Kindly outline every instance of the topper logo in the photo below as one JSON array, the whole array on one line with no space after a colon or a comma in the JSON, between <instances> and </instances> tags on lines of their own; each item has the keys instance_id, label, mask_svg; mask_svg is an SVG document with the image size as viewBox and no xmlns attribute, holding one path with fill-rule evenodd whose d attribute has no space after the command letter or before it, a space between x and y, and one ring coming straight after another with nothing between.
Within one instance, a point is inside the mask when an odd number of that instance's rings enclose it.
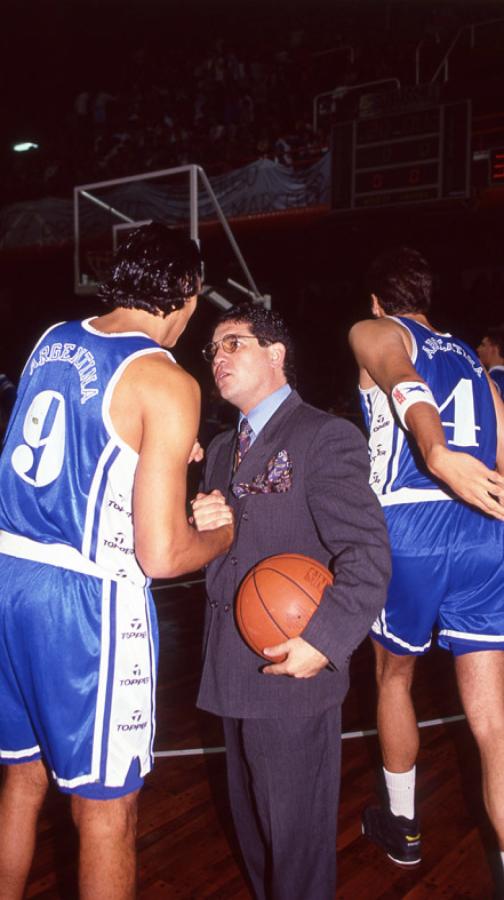
<instances>
[{"instance_id":1,"label":"topper logo","mask_svg":"<svg viewBox=\"0 0 504 900\"><path fill-rule=\"evenodd\" d=\"M140 618L135 617L130 621L129 626L130 630L128 631L121 632L121 638L126 640L133 639L146 639L147 635L147 630L143 622Z\"/></svg>"},{"instance_id":2,"label":"topper logo","mask_svg":"<svg viewBox=\"0 0 504 900\"><path fill-rule=\"evenodd\" d=\"M117 730L123 732L131 732L142 731L146 729L148 723L145 721L141 722L142 716L142 709L134 709L131 715L131 723L117 723Z\"/></svg>"}]
</instances>

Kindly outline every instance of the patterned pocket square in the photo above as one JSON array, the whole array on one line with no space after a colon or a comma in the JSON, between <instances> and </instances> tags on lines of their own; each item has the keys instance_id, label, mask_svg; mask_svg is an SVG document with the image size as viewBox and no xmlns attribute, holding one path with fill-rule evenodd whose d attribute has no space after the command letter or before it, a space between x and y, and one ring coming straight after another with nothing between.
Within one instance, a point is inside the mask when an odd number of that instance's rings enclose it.
<instances>
[{"instance_id":1,"label":"patterned pocket square","mask_svg":"<svg viewBox=\"0 0 504 900\"><path fill-rule=\"evenodd\" d=\"M292 487L292 463L289 456L288 451L284 449L275 454L269 461L264 472L254 477L251 483L239 483L232 485L232 491L235 497L240 498L248 494L285 493Z\"/></svg>"}]
</instances>

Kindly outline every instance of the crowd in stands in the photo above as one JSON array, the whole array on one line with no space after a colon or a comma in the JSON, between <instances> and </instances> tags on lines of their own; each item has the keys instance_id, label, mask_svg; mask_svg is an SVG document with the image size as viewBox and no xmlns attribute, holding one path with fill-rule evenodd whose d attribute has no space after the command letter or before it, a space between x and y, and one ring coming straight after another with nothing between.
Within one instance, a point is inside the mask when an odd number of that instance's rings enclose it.
<instances>
[{"instance_id":1,"label":"crowd in stands","mask_svg":"<svg viewBox=\"0 0 504 900\"><path fill-rule=\"evenodd\" d=\"M437 56L463 22L458 3L425 4L428 12L419 5L401 13L401 3L365 4L369 14L365 17L357 4L344 6L345 16L335 14L335 4L328 4L323 15L300 17L286 29L283 21L266 20L222 36L205 38L194 24L194 36L185 29L184 40L165 42L155 35L140 48L129 47L116 54L108 69L102 64L95 84L88 71L73 72L73 94L53 98L45 136L37 150L8 156L0 185L3 203L49 196L68 195L74 185L122 177L192 163L201 164L210 175L230 171L264 156L287 166L302 167L313 163L329 146L330 116L321 117L313 131L313 100L320 92L380 79L400 77L403 83L413 83L415 74L415 50L420 39L434 42ZM390 39L393 34L401 34L401 41Z\"/></svg>"}]
</instances>

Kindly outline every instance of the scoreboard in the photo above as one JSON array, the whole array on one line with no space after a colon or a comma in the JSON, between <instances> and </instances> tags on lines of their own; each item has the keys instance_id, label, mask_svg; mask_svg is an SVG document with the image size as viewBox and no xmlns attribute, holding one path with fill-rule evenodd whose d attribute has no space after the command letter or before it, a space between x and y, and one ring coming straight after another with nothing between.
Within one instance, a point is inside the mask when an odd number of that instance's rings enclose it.
<instances>
[{"instance_id":1,"label":"scoreboard","mask_svg":"<svg viewBox=\"0 0 504 900\"><path fill-rule=\"evenodd\" d=\"M470 160L471 112L470 101L465 100L361 118L335 125L332 130L331 193L331 207L337 211L390 207L452 199L464 199L470 195Z\"/></svg>"}]
</instances>

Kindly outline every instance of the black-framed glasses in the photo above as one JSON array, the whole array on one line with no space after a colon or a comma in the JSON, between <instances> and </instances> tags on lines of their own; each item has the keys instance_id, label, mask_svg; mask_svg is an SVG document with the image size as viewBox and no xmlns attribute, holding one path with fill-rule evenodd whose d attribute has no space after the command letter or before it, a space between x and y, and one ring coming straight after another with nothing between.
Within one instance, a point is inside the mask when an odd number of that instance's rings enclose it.
<instances>
[{"instance_id":1,"label":"black-framed glasses","mask_svg":"<svg viewBox=\"0 0 504 900\"><path fill-rule=\"evenodd\" d=\"M225 353L232 354L238 350L244 341L249 340L257 340L262 347L268 346L271 342L265 338L247 334L231 334L224 335L220 340L209 342L202 350L202 355L207 362L212 362L217 352L220 344Z\"/></svg>"}]
</instances>

